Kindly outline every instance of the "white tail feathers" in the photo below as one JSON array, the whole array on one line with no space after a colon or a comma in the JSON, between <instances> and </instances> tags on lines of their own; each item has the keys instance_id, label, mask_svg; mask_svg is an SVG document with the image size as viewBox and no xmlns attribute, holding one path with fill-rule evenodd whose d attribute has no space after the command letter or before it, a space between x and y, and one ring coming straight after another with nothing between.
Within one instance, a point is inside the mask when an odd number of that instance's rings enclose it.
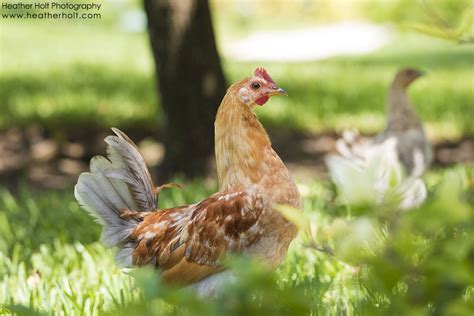
<instances>
[{"instance_id":1,"label":"white tail feathers","mask_svg":"<svg viewBox=\"0 0 474 316\"><path fill-rule=\"evenodd\" d=\"M108 246L119 246L121 249L116 258L119 264L123 266L131 266L131 255L134 246L127 239L138 222L133 219L122 219L121 214L125 211L154 211L156 207L156 198L154 186L149 172L135 144L122 132L117 129L112 128L117 136L108 136L105 140L108 145L107 150L108 158L97 156L92 158L90 164L90 171L81 174L75 188L75 197L81 206L99 222L104 226L101 237L102 242Z\"/></svg>"}]
</instances>

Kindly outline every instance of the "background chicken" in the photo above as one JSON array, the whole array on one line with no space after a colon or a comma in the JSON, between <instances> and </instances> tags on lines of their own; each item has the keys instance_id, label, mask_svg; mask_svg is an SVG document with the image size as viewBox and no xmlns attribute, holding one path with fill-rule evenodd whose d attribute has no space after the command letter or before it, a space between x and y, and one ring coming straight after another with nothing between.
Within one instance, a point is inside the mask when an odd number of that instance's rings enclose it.
<instances>
[{"instance_id":1,"label":"background chicken","mask_svg":"<svg viewBox=\"0 0 474 316\"><path fill-rule=\"evenodd\" d=\"M377 205L381 205L395 199L399 209L405 210L417 207L424 201L427 195L426 186L420 176L428 168L432 158L431 145L425 135L422 124L409 101L406 91L407 87L423 73L413 69L403 69L398 72L390 88L388 100L388 122L386 130L380 134L372 141L368 138L361 137L356 130L346 130L336 144L338 155L328 155L325 160L332 180L347 203Z\"/></svg>"},{"instance_id":2,"label":"background chicken","mask_svg":"<svg viewBox=\"0 0 474 316\"><path fill-rule=\"evenodd\" d=\"M388 99L388 122L385 131L375 138L375 143L381 143L390 138L395 138L397 141L397 150L399 158L406 170L407 174L417 176L421 175L428 168L431 163L433 154L431 144L425 134L422 123L418 117L407 95L406 91L413 81L422 76L422 72L410 68L400 70L396 75L390 88Z\"/></svg>"},{"instance_id":3,"label":"background chicken","mask_svg":"<svg viewBox=\"0 0 474 316\"><path fill-rule=\"evenodd\" d=\"M186 285L192 283L201 295L211 295L223 280L232 277L219 262L219 258L228 253L239 253L257 256L273 268L281 262L291 241L296 236L297 228L272 209L273 204L286 204L300 208L300 195L286 167L272 148L270 139L252 110L257 105L263 106L271 96L287 94L279 88L264 69L257 68L252 78L246 78L230 87L219 108L215 123L216 157L220 191L199 203L161 210L157 209L156 190L142 158L133 142L119 130L113 129L117 136L106 137L108 159L98 156L91 159L90 172L81 175L75 188L75 195L80 204L104 226L101 238L107 246L118 246L119 250L115 260L123 267L150 265L159 268L165 281Z\"/></svg>"}]
</instances>

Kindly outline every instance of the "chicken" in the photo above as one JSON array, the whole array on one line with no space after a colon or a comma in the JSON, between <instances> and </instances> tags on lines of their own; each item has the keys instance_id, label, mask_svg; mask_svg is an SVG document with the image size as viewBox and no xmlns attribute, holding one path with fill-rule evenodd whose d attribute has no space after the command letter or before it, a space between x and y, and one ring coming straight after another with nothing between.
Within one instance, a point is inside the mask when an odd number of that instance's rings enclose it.
<instances>
[{"instance_id":1,"label":"chicken","mask_svg":"<svg viewBox=\"0 0 474 316\"><path fill-rule=\"evenodd\" d=\"M221 103L215 120L215 152L220 191L197 203L166 209L157 209L157 193L143 159L134 143L121 131L113 129L117 136L109 136L104 140L108 144L107 157L97 156L90 161L90 172L81 174L75 189L75 196L79 203L104 226L101 238L105 245L119 247L116 259L119 265L126 267L150 265L160 270L163 281L183 285L192 285L201 296L214 295L221 283L234 277L221 263L221 258L230 253L254 256L267 264L270 269L276 268L284 258L290 243L297 233L297 227L272 208L277 204L286 204L300 209L300 196L297 188L283 162L272 148L269 138L253 111L256 105L263 106L271 96L287 94L277 85L263 68L257 68L253 76L231 85Z\"/></svg>"},{"instance_id":2,"label":"chicken","mask_svg":"<svg viewBox=\"0 0 474 316\"><path fill-rule=\"evenodd\" d=\"M427 190L422 178L406 175L398 157L396 138L389 138L380 144L369 144L362 142L354 143L353 141L358 136L354 133L345 132L342 138L335 143L339 154L330 154L324 158L331 178L344 202L350 205L370 205L374 206L391 205L402 211L413 209L419 207L427 197Z\"/></svg>"},{"instance_id":3,"label":"chicken","mask_svg":"<svg viewBox=\"0 0 474 316\"><path fill-rule=\"evenodd\" d=\"M388 99L388 123L385 131L377 136L374 141L377 145L390 138L395 138L397 142L397 150L399 159L405 168L408 175L419 176L428 169L431 163L433 154L431 145L425 134L422 123L415 112L407 95L406 90L410 85L414 81L422 75L420 71L408 68L400 70L396 75L390 88Z\"/></svg>"}]
</instances>

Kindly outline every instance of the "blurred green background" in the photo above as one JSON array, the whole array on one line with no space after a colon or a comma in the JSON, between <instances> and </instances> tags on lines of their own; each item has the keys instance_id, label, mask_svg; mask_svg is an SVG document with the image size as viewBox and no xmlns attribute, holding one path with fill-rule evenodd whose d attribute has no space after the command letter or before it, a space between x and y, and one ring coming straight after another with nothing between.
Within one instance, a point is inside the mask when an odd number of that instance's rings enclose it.
<instances>
[{"instance_id":1,"label":"blurred green background","mask_svg":"<svg viewBox=\"0 0 474 316\"><path fill-rule=\"evenodd\" d=\"M404 66L413 66L427 71L429 75L414 86L410 92L431 136L436 139L456 139L474 134L468 113L472 114L473 84L472 72L474 51L471 45L457 45L428 37L399 26L409 22L430 22L418 1L330 1L321 1L232 1L212 1L212 10L218 45L222 51L233 42L258 31L273 31L305 28L320 23L332 23L346 19L367 20L390 27L390 41L380 49L362 56L336 56L317 61L295 62L235 61L222 54L225 72L230 83L247 75L259 64L267 67L280 85L289 91L290 98L276 100L259 114L266 125L316 132L327 131L340 131L344 128L353 127L368 133L374 133L383 129L386 91L396 70ZM139 1L104 1L101 20L76 21L2 20L1 45L0 99L1 103L0 129L38 124L50 129L65 129L78 128L86 124L93 127L126 126L144 126L151 129L160 128L160 114L154 90L153 66ZM470 1L435 1L434 6L446 20L454 25Z\"/></svg>"},{"instance_id":2,"label":"blurred green background","mask_svg":"<svg viewBox=\"0 0 474 316\"><path fill-rule=\"evenodd\" d=\"M73 197L72 184L92 154L103 153L102 139L112 125L131 133L144 150L160 151L155 138L149 147L145 137L159 134L162 117L155 89L154 69L140 1L102 1L101 20L78 21L0 20L0 240L0 314L17 304L37 310L82 314L100 314L139 300L139 293L132 278L123 274L113 263L113 250L106 250L98 241L100 228L78 206ZM333 135L349 128L356 128L366 134L373 134L384 129L386 91L397 69L410 65L429 73L408 91L431 139L436 143L448 142L460 148L459 155L469 171L466 186L472 190L472 172L474 125L474 49L472 44L459 44L426 36L404 26L408 23L432 23L421 1L399 0L336 0L224 1L212 0L211 4L214 26L225 73L229 83L249 75L257 65L266 67L277 82L288 91L290 97L273 100L257 112L264 125L276 134L281 131L318 140L320 135ZM349 21L364 21L387 31L387 41L380 49L361 55L340 55L312 61L271 62L267 61L236 61L228 52L233 44L257 32L285 32ZM370 296L359 283L353 267L305 248L300 240L295 240L287 259L277 274L279 295L289 295L289 289L301 286L313 314L340 315L358 315L374 302L381 303L383 298ZM305 210L321 227L340 215L341 204L324 173L316 178L297 178L304 197ZM214 191L218 185L212 179L188 181L184 190L164 192L161 207L194 202ZM455 26L472 0L440 0L427 2L451 25ZM426 176L430 192L436 187L445 173L445 169L437 169ZM319 159L318 165L304 165L305 171L324 168ZM472 287L464 292L466 298L472 297ZM163 312L173 309L159 305Z\"/></svg>"}]
</instances>

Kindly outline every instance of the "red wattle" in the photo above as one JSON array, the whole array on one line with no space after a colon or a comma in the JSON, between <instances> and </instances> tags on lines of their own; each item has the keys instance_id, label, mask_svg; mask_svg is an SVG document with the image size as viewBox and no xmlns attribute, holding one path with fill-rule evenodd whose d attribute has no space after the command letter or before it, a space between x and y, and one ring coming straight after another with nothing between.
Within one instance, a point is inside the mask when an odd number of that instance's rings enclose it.
<instances>
[{"instance_id":1,"label":"red wattle","mask_svg":"<svg viewBox=\"0 0 474 316\"><path fill-rule=\"evenodd\" d=\"M256 103L261 106L262 106L268 101L269 97L270 96L263 96L259 98L254 102Z\"/></svg>"}]
</instances>

